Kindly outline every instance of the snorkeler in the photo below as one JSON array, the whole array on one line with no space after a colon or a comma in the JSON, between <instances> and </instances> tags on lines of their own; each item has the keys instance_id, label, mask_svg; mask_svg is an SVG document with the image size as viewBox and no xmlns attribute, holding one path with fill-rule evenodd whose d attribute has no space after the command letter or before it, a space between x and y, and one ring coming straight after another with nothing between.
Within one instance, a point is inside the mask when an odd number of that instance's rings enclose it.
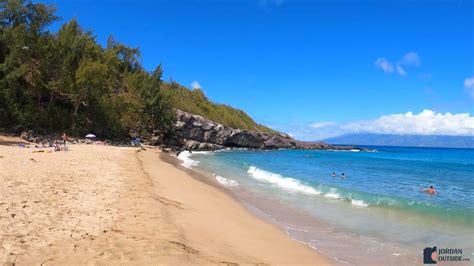
<instances>
[{"instance_id":1,"label":"snorkeler","mask_svg":"<svg viewBox=\"0 0 474 266\"><path fill-rule=\"evenodd\" d=\"M437 194L437 192L433 186L430 186L429 188L421 190L423 191L421 192L425 192L429 194Z\"/></svg>"},{"instance_id":2,"label":"snorkeler","mask_svg":"<svg viewBox=\"0 0 474 266\"><path fill-rule=\"evenodd\" d=\"M341 179L345 179L346 177L344 173L341 174Z\"/></svg>"},{"instance_id":3,"label":"snorkeler","mask_svg":"<svg viewBox=\"0 0 474 266\"><path fill-rule=\"evenodd\" d=\"M336 173L334 171L331 175L332 177L336 177Z\"/></svg>"}]
</instances>

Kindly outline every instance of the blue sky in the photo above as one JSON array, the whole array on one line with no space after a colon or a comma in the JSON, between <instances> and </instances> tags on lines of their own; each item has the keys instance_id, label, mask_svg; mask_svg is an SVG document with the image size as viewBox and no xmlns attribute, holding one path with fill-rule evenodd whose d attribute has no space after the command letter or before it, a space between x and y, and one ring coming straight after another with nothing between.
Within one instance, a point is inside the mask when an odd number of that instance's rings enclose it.
<instances>
[{"instance_id":1,"label":"blue sky","mask_svg":"<svg viewBox=\"0 0 474 266\"><path fill-rule=\"evenodd\" d=\"M406 123L404 133L474 135L474 118L469 114L474 112L474 19L473 2L469 0L397 1L355 0L294 1L288 0L210 1L153 1L149 0L97 1L87 0L51 1L42 1L55 4L64 22L75 16L83 27L93 30L100 42L104 44L109 34L124 43L141 49L144 66L151 71L158 63L163 63L165 80L171 78L189 87L199 84L211 100L243 109L259 122L289 133L299 139L318 139L343 133L361 131L361 125L372 128L371 132L388 133L396 128L395 121Z\"/></svg>"}]
</instances>

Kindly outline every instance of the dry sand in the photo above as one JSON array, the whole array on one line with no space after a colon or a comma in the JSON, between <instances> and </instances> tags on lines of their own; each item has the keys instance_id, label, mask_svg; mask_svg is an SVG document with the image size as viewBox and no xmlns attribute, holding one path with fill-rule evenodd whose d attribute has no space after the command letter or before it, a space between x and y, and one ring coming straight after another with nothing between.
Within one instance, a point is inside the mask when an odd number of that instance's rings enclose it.
<instances>
[{"instance_id":1,"label":"dry sand","mask_svg":"<svg viewBox=\"0 0 474 266\"><path fill-rule=\"evenodd\" d=\"M93 145L72 145L70 151L49 153L33 153L34 149L21 148L16 145L17 139L0 135L0 264L36 265L41 264L173 264L295 264L322 265L327 264L327 260L310 248L293 240L274 226L258 219L246 210L241 205L219 189L194 179L188 171L184 171L159 157L168 156L155 150L140 151L136 149Z\"/></svg>"}]
</instances>

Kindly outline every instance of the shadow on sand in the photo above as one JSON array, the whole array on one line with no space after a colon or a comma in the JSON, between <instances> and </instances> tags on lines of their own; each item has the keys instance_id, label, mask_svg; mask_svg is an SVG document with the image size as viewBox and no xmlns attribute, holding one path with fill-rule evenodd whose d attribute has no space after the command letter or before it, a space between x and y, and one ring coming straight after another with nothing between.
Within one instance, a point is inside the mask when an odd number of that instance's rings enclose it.
<instances>
[{"instance_id":1,"label":"shadow on sand","mask_svg":"<svg viewBox=\"0 0 474 266\"><path fill-rule=\"evenodd\" d=\"M30 143L17 137L14 137L0 134L0 146L16 146L20 144L28 145Z\"/></svg>"}]
</instances>

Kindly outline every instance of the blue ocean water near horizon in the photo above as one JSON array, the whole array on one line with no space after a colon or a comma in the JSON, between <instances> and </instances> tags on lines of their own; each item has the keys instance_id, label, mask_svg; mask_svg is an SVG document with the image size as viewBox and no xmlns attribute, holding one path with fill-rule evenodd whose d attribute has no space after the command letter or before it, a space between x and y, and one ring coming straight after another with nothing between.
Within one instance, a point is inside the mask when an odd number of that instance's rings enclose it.
<instances>
[{"instance_id":1,"label":"blue ocean water near horizon","mask_svg":"<svg viewBox=\"0 0 474 266\"><path fill-rule=\"evenodd\" d=\"M199 168L214 174L216 181L229 189L245 202L279 225L294 238L345 264L376 263L393 264L419 262L421 249L426 246L439 246L465 249L471 256L474 249L474 149L422 148L400 147L368 147L376 152L315 151L289 150L261 151L239 150L185 154L180 155L184 166ZM439 193L430 196L420 190L432 184ZM343 172L347 178L340 178ZM370 257L378 256L380 261ZM337 177L331 176L334 171Z\"/></svg>"}]
</instances>

